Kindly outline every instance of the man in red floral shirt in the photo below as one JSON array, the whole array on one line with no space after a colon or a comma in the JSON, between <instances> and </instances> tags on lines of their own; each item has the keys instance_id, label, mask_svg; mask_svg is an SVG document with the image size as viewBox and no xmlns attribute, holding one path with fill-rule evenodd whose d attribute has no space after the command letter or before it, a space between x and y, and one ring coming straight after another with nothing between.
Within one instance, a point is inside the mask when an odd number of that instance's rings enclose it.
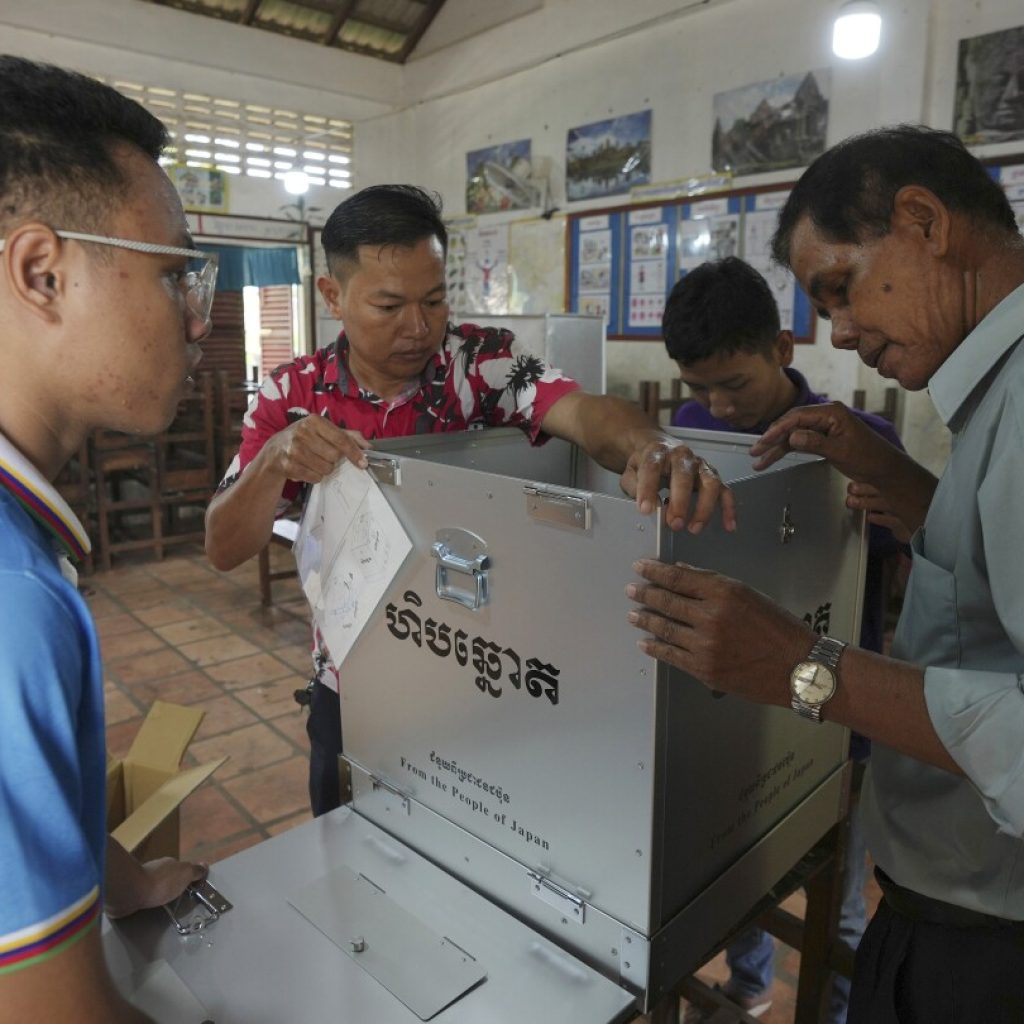
<instances>
[{"instance_id":1,"label":"man in red floral shirt","mask_svg":"<svg viewBox=\"0 0 1024 1024\"><path fill-rule=\"evenodd\" d=\"M641 514L655 512L663 480L671 487L665 518L672 528L699 532L719 504L726 529L735 529L733 497L712 467L656 427L633 403L610 397L584 394L577 384L519 347L510 331L448 323L445 265L447 238L438 200L413 185L383 185L366 188L337 206L322 234L330 274L316 282L329 309L345 328L331 346L276 369L264 383L244 417L241 446L206 514L206 550L214 566L228 570L258 553L271 538L274 520L298 497L302 484L320 482L344 458L365 469L365 452L377 438L505 425L521 427L535 445L554 435L576 443L605 467L622 472L622 489L636 497ZM337 669L314 628L314 663L317 683L312 689L308 730L311 741L310 796L315 815L339 806L337 759L341 743ZM698 496L691 515L691 492Z\"/></svg>"}]
</instances>

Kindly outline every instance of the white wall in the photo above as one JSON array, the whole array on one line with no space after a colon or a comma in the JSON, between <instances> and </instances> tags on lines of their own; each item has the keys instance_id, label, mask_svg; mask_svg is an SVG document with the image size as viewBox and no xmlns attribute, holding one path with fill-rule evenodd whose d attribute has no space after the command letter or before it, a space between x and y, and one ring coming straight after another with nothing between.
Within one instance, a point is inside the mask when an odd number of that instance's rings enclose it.
<instances>
[{"instance_id":1,"label":"white wall","mask_svg":"<svg viewBox=\"0 0 1024 1024\"><path fill-rule=\"evenodd\" d=\"M839 62L830 51L831 24L837 4L810 0L716 0L698 8L657 0L625 5L617 0L547 0L542 9L408 65L404 109L360 123L361 181L403 177L440 190L452 215L464 211L466 151L518 138L532 138L534 160L548 158L554 169L554 197L565 210L563 171L567 128L649 107L653 112L653 181L709 172L713 94L739 85L822 67L832 68L829 143L878 125L910 121L951 128L958 39L1024 23L1021 0L881 0L886 23L879 53L862 62ZM868 390L868 408L881 407L884 382L851 355L830 348L827 329L819 329L815 344L797 347L796 365L807 373L815 388L847 402L858 386ZM669 378L673 368L658 343L608 343L609 390L635 394L636 381L649 377ZM948 436L924 393L903 396L901 426L909 450L935 469L941 467L948 453ZM795 179L797 170L738 180L743 185ZM573 211L613 203L604 199L567 207ZM631 31L623 19L649 25ZM979 155L999 154L992 146Z\"/></svg>"},{"instance_id":2,"label":"white wall","mask_svg":"<svg viewBox=\"0 0 1024 1024\"><path fill-rule=\"evenodd\" d=\"M713 93L773 77L823 67L833 68L829 142L880 124L915 121L951 127L957 42L963 37L1020 25L1024 17L1020 0L880 0L885 18L882 46L874 57L853 64L830 56L830 26L838 2L786 0L519 0L501 15L509 21L468 20L481 0L449 0L448 26L439 18L423 54L402 67L132 0L77 0L73 3L1 0L0 49L92 71L244 100L267 99L304 111L355 120L355 186L396 179L418 182L441 191L451 215L464 211L466 151L528 136L536 159L548 158L557 202L565 209L563 173L566 130L575 125L647 108L653 109L653 180L666 180L709 171ZM882 382L848 353L835 353L821 329L815 344L798 347L797 362L818 389L847 401L858 386L869 390L869 407L880 406ZM637 379L669 376L673 368L657 342L609 344L609 386L620 391L634 390ZM905 396L902 426L908 449L936 468L945 459L946 437L925 394ZM285 201L277 184L232 179L237 212L275 216ZM329 211L346 193L322 188L306 200ZM739 185L792 180L796 171L739 180ZM985 156L1022 148L1012 144L978 151ZM572 211L609 203L572 203ZM449 46L465 30L475 33Z\"/></svg>"}]
</instances>

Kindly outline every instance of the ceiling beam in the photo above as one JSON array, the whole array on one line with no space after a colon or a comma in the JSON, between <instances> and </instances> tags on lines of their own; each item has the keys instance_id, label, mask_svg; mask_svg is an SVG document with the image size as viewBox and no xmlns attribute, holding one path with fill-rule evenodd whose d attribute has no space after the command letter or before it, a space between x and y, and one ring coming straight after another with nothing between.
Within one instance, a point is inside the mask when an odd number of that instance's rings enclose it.
<instances>
[{"instance_id":1,"label":"ceiling beam","mask_svg":"<svg viewBox=\"0 0 1024 1024\"><path fill-rule=\"evenodd\" d=\"M342 26L349 17L356 6L357 0L345 0L335 12L328 28L324 33L321 39L322 45L329 46L333 44Z\"/></svg>"},{"instance_id":2,"label":"ceiling beam","mask_svg":"<svg viewBox=\"0 0 1024 1024\"><path fill-rule=\"evenodd\" d=\"M428 0L423 6L423 10L416 24L410 31L400 51L396 54L394 59L401 64L405 62L443 5L444 0Z\"/></svg>"},{"instance_id":3,"label":"ceiling beam","mask_svg":"<svg viewBox=\"0 0 1024 1024\"><path fill-rule=\"evenodd\" d=\"M239 20L240 24L248 26L252 24L253 20L260 5L261 0L248 0L248 3Z\"/></svg>"}]
</instances>

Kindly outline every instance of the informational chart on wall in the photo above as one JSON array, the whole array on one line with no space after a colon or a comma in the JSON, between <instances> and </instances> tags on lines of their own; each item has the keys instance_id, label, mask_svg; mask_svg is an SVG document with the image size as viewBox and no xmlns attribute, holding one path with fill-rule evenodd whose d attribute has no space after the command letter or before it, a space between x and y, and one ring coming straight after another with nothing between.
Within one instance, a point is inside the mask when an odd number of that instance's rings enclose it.
<instances>
[{"instance_id":1,"label":"informational chart on wall","mask_svg":"<svg viewBox=\"0 0 1024 1024\"><path fill-rule=\"evenodd\" d=\"M676 243L673 211L659 206L631 211L626 215L628 238L628 273L627 290L624 306L627 329L659 332L670 278L669 272Z\"/></svg>"},{"instance_id":2,"label":"informational chart on wall","mask_svg":"<svg viewBox=\"0 0 1024 1024\"><path fill-rule=\"evenodd\" d=\"M514 315L560 313L565 311L565 246L566 222L564 217L534 218L509 222L509 298L506 313Z\"/></svg>"},{"instance_id":3,"label":"informational chart on wall","mask_svg":"<svg viewBox=\"0 0 1024 1024\"><path fill-rule=\"evenodd\" d=\"M570 312L605 314L608 319L608 338L659 338L666 299L677 281L703 262L734 256L746 258L767 277L779 302L782 322L800 340L812 340L811 307L796 285L792 275L771 263L769 245L778 212L789 190L753 193L729 192L674 199L660 205L647 205L570 216L569 247Z\"/></svg>"},{"instance_id":4,"label":"informational chart on wall","mask_svg":"<svg viewBox=\"0 0 1024 1024\"><path fill-rule=\"evenodd\" d=\"M621 293L620 283L623 260L620 243L623 233L623 214L608 214L586 215L573 219L571 239L570 311L595 316L605 316L609 334L614 334L613 325L618 326L620 317Z\"/></svg>"},{"instance_id":5,"label":"informational chart on wall","mask_svg":"<svg viewBox=\"0 0 1024 1024\"><path fill-rule=\"evenodd\" d=\"M507 223L478 228L466 234L465 265L465 293L468 310L476 312L501 313L508 309L509 232Z\"/></svg>"},{"instance_id":6,"label":"informational chart on wall","mask_svg":"<svg viewBox=\"0 0 1024 1024\"><path fill-rule=\"evenodd\" d=\"M484 226L477 224L474 217L447 222L449 238L446 270L449 305L454 316L471 313L505 314L509 312L509 229L507 223Z\"/></svg>"}]
</instances>

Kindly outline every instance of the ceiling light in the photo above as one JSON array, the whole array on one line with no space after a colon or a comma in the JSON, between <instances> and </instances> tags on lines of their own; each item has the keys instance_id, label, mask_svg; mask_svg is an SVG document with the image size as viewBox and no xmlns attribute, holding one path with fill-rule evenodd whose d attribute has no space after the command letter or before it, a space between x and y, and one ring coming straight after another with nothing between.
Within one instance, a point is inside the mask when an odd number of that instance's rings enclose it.
<instances>
[{"instance_id":1,"label":"ceiling light","mask_svg":"<svg viewBox=\"0 0 1024 1024\"><path fill-rule=\"evenodd\" d=\"M309 179L306 173L302 171L289 171L283 175L282 179L285 189L289 194L296 195L302 195L309 191Z\"/></svg>"},{"instance_id":2,"label":"ceiling light","mask_svg":"<svg viewBox=\"0 0 1024 1024\"><path fill-rule=\"evenodd\" d=\"M878 49L881 31L881 16L878 4L872 0L851 0L842 6L834 24L832 46L834 54L843 59L855 60L870 56Z\"/></svg>"}]
</instances>

